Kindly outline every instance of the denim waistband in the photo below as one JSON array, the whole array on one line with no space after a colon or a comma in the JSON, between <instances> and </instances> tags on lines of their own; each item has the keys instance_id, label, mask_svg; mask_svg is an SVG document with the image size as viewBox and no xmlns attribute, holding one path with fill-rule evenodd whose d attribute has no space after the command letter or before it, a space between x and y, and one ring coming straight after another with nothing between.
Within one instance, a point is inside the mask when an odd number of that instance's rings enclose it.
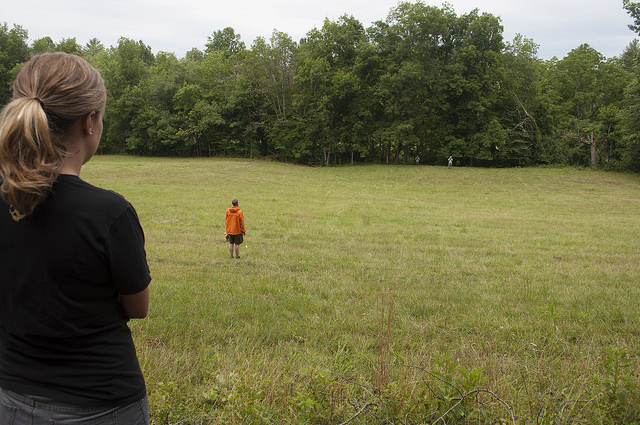
<instances>
[{"instance_id":1,"label":"denim waistband","mask_svg":"<svg viewBox=\"0 0 640 425\"><path fill-rule=\"evenodd\" d=\"M93 412L106 410L105 408L95 407L85 407L56 401L43 396L39 396L17 393L13 391L0 388L0 392L4 394L5 397L32 407L47 410L82 412Z\"/></svg>"}]
</instances>

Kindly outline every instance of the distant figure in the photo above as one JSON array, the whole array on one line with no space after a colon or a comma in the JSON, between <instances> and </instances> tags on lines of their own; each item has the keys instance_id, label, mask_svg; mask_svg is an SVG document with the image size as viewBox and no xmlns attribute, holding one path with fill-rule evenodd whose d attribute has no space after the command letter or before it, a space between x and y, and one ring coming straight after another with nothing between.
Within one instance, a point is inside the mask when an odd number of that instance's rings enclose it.
<instances>
[{"instance_id":1,"label":"distant figure","mask_svg":"<svg viewBox=\"0 0 640 425\"><path fill-rule=\"evenodd\" d=\"M419 165L420 157L417 155L416 154L415 161L415 165Z\"/></svg>"},{"instance_id":2,"label":"distant figure","mask_svg":"<svg viewBox=\"0 0 640 425\"><path fill-rule=\"evenodd\" d=\"M448 168L451 168L453 164L453 158L451 155L448 159Z\"/></svg>"},{"instance_id":3,"label":"distant figure","mask_svg":"<svg viewBox=\"0 0 640 425\"><path fill-rule=\"evenodd\" d=\"M226 218L225 222L226 226L226 232L228 236L229 246L229 253L232 259L234 256L234 246L235 250L236 258L240 258L239 248L243 241L243 236L246 232L244 224L244 219L242 209L240 211L238 199L232 199L232 206L226 212Z\"/></svg>"},{"instance_id":4,"label":"distant figure","mask_svg":"<svg viewBox=\"0 0 640 425\"><path fill-rule=\"evenodd\" d=\"M144 234L134 207L119 194L93 186L80 178L81 167L95 154L102 133L107 91L98 71L78 56L59 52L36 55L22 67L13 84L13 96L0 115L0 275L0 424L87 424L148 425L150 421L145 383L128 323L130 319L143 318L148 315L150 274L144 247Z\"/></svg>"}]
</instances>

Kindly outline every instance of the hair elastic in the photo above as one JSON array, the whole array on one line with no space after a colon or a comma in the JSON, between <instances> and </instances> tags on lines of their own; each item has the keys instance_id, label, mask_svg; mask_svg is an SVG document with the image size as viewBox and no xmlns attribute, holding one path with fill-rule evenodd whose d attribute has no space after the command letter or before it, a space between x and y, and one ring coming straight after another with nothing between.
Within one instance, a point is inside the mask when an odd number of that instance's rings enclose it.
<instances>
[{"instance_id":1,"label":"hair elastic","mask_svg":"<svg viewBox=\"0 0 640 425\"><path fill-rule=\"evenodd\" d=\"M41 99L37 97L33 97L33 99L38 101L40 104L43 110L45 109L45 105L43 101L42 99L41 101Z\"/></svg>"}]
</instances>

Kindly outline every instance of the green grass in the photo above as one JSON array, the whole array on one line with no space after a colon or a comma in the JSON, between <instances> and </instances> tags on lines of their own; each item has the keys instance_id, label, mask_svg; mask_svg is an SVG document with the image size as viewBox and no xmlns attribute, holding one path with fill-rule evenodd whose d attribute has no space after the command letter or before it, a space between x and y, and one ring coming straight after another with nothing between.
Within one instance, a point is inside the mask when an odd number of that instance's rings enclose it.
<instances>
[{"instance_id":1,"label":"green grass","mask_svg":"<svg viewBox=\"0 0 640 425\"><path fill-rule=\"evenodd\" d=\"M416 166L371 166L313 168L263 161L206 159L154 159L131 157L97 157L84 167L82 177L91 183L120 192L135 205L145 230L152 277L152 307L148 319L131 322L148 388L153 424L310 423L392 424L444 423L516 423L520 424L633 423L639 422L640 282L640 176L569 168L487 169ZM248 229L239 260L230 259L224 237L224 213L233 197L239 198Z\"/></svg>"}]
</instances>

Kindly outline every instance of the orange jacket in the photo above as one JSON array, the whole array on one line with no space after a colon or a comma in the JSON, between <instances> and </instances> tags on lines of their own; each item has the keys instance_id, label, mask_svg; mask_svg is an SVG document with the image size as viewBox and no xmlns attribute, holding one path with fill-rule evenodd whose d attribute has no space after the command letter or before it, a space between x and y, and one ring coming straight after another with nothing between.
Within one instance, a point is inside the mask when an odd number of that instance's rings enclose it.
<instances>
[{"instance_id":1,"label":"orange jacket","mask_svg":"<svg viewBox=\"0 0 640 425\"><path fill-rule=\"evenodd\" d=\"M226 233L232 235L243 234L246 232L244 224L244 220L242 211L236 206L231 206L226 212L226 218L225 222L226 226Z\"/></svg>"}]
</instances>

